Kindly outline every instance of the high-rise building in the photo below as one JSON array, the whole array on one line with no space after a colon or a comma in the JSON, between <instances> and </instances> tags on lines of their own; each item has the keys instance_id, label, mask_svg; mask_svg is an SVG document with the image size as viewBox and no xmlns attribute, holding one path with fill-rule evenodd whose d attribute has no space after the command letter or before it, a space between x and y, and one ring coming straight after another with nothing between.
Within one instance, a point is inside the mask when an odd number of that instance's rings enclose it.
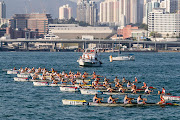
<instances>
[{"instance_id":1,"label":"high-rise building","mask_svg":"<svg viewBox=\"0 0 180 120\"><path fill-rule=\"evenodd\" d=\"M15 14L10 20L10 25L12 29L27 30L27 29L31 31L37 31L38 35L36 36L42 36L43 38L43 35L47 34L48 28L48 24L51 23L52 23L52 18L50 14L46 14L44 13L42 14L39 13L35 14Z\"/></svg>"},{"instance_id":2,"label":"high-rise building","mask_svg":"<svg viewBox=\"0 0 180 120\"><path fill-rule=\"evenodd\" d=\"M90 24L91 25L95 25L97 23L98 15L97 5L94 1L86 0L79 0L77 3L77 19L78 21L82 21Z\"/></svg>"},{"instance_id":3,"label":"high-rise building","mask_svg":"<svg viewBox=\"0 0 180 120\"><path fill-rule=\"evenodd\" d=\"M168 36L170 37L173 36L175 37L180 35L180 14L176 13L169 13L165 12L165 10L161 8L157 9L153 9L153 11L149 13L148 18L148 31L149 33L154 32L156 32L162 34L162 37L167 37L165 36L169 37Z\"/></svg>"},{"instance_id":4,"label":"high-rise building","mask_svg":"<svg viewBox=\"0 0 180 120\"><path fill-rule=\"evenodd\" d=\"M0 19L5 18L6 18L6 5L4 1L2 2L0 2Z\"/></svg>"},{"instance_id":5,"label":"high-rise building","mask_svg":"<svg viewBox=\"0 0 180 120\"><path fill-rule=\"evenodd\" d=\"M154 8L159 8L160 6L160 2L157 1L157 0L153 0L150 2L145 3L144 15L143 22L143 23L148 24L148 13L149 15L150 11L151 13Z\"/></svg>"},{"instance_id":6,"label":"high-rise building","mask_svg":"<svg viewBox=\"0 0 180 120\"><path fill-rule=\"evenodd\" d=\"M73 8L69 7L68 3L67 5L65 5L59 8L59 19L70 19L72 16L72 9Z\"/></svg>"},{"instance_id":7,"label":"high-rise building","mask_svg":"<svg viewBox=\"0 0 180 120\"><path fill-rule=\"evenodd\" d=\"M105 1L100 3L100 22L103 23L114 23L122 26L123 25L131 23L136 24L136 23L140 23L142 22L143 12L143 1L141 0L105 0Z\"/></svg>"}]
</instances>

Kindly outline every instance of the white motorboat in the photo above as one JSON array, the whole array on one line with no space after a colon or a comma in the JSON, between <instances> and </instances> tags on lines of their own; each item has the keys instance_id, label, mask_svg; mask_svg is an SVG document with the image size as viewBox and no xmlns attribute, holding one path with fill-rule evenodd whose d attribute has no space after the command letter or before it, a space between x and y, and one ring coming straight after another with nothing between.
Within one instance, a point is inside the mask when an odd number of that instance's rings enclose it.
<instances>
[{"instance_id":1,"label":"white motorboat","mask_svg":"<svg viewBox=\"0 0 180 120\"><path fill-rule=\"evenodd\" d=\"M86 49L82 56L76 61L78 62L80 66L85 66L96 67L101 66L102 62L101 62L98 54L96 49Z\"/></svg>"},{"instance_id":2,"label":"white motorboat","mask_svg":"<svg viewBox=\"0 0 180 120\"><path fill-rule=\"evenodd\" d=\"M135 60L135 56L133 54L129 54L125 55L127 54L122 55L120 50L119 49L118 56L116 57L112 57L112 55L109 56L110 62L115 61L134 61Z\"/></svg>"},{"instance_id":3,"label":"white motorboat","mask_svg":"<svg viewBox=\"0 0 180 120\"><path fill-rule=\"evenodd\" d=\"M134 61L135 59L136 58L132 55L125 56L121 55L121 56L114 57L110 56L110 58L109 56L110 62L115 61Z\"/></svg>"}]
</instances>

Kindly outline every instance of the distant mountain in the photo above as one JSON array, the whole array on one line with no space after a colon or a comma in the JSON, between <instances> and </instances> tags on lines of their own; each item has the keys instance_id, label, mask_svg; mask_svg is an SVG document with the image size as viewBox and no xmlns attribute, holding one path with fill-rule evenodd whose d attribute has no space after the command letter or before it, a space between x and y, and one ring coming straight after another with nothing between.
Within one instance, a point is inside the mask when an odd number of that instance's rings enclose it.
<instances>
[{"instance_id":1,"label":"distant mountain","mask_svg":"<svg viewBox=\"0 0 180 120\"><path fill-rule=\"evenodd\" d=\"M16 14L33 13L31 12L36 13L42 13L45 9L46 13L50 13L51 14L53 18L58 18L59 7L63 5L68 4L69 4L71 8L72 6L73 11L73 15L75 15L72 17L76 17L76 9L77 5L76 3L69 0L4 0L6 4L7 18L11 18L14 14Z\"/></svg>"}]
</instances>

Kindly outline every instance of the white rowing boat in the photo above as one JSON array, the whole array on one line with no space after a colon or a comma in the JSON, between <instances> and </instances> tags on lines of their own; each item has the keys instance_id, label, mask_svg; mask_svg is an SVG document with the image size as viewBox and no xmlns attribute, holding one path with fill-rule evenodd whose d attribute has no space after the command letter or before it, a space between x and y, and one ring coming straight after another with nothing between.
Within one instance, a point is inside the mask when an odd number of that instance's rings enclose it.
<instances>
[{"instance_id":1,"label":"white rowing boat","mask_svg":"<svg viewBox=\"0 0 180 120\"><path fill-rule=\"evenodd\" d=\"M81 94L90 95L101 94L103 93L99 90L91 89L80 89Z\"/></svg>"},{"instance_id":2,"label":"white rowing boat","mask_svg":"<svg viewBox=\"0 0 180 120\"><path fill-rule=\"evenodd\" d=\"M29 75L31 74L17 74L17 77L26 78L32 77Z\"/></svg>"},{"instance_id":3,"label":"white rowing boat","mask_svg":"<svg viewBox=\"0 0 180 120\"><path fill-rule=\"evenodd\" d=\"M18 74L19 72L19 70L7 70L7 74Z\"/></svg>"},{"instance_id":4,"label":"white rowing boat","mask_svg":"<svg viewBox=\"0 0 180 120\"><path fill-rule=\"evenodd\" d=\"M93 106L97 106L112 107L119 107L117 106L126 107L134 107L149 106L180 106L179 104L173 103L160 104L154 103L139 104L135 103L129 104L119 103L119 102L115 104L105 103L100 103L88 102L85 100L69 100L63 99L62 101L63 105L82 105Z\"/></svg>"},{"instance_id":5,"label":"white rowing boat","mask_svg":"<svg viewBox=\"0 0 180 120\"><path fill-rule=\"evenodd\" d=\"M176 101L180 101L180 96L173 96L167 95L163 95L163 98L167 101L172 101L172 100Z\"/></svg>"},{"instance_id":6,"label":"white rowing boat","mask_svg":"<svg viewBox=\"0 0 180 120\"><path fill-rule=\"evenodd\" d=\"M52 87L51 86L53 87L57 87L60 86L58 87L63 86L73 86L75 85L70 85L58 84L47 82L33 82L33 85L36 86L43 86L50 87L48 86Z\"/></svg>"},{"instance_id":7,"label":"white rowing boat","mask_svg":"<svg viewBox=\"0 0 180 120\"><path fill-rule=\"evenodd\" d=\"M63 99L62 101L63 105L82 105L86 104L86 100L69 100Z\"/></svg>"},{"instance_id":8,"label":"white rowing boat","mask_svg":"<svg viewBox=\"0 0 180 120\"><path fill-rule=\"evenodd\" d=\"M79 90L79 88L77 87L60 87L60 91L67 92L78 92Z\"/></svg>"}]
</instances>

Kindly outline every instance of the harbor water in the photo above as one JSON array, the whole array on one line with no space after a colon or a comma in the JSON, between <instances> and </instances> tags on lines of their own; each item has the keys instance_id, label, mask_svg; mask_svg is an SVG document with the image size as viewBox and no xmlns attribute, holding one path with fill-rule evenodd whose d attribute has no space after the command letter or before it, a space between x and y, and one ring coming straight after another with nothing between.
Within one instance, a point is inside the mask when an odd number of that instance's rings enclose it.
<instances>
[{"instance_id":1,"label":"harbor water","mask_svg":"<svg viewBox=\"0 0 180 120\"><path fill-rule=\"evenodd\" d=\"M79 67L77 60L83 53L63 52L0 52L0 120L24 120L29 119L36 120L40 119L45 120L55 120L59 119L76 120L82 119L83 120L87 120L91 119L96 120L111 120L131 119L135 120L148 119L168 119L175 119L175 120L180 118L180 106L167 106L163 107L157 106L131 107L101 107L79 106L68 106L62 105L62 99L76 99L83 100L92 101L93 95L82 95L78 93L60 92L59 87L34 87L31 82L14 82L13 79L14 75L7 75L5 69L11 69L14 67L18 68L23 67L33 67L37 68L40 67L44 67L49 70L52 68L59 71L63 71L69 72L70 70L74 72L78 71L91 73L94 71L98 74L113 80L116 76L121 79L124 77L129 80L134 80L134 77L137 77L139 81L145 81L148 86L152 86L158 88L154 90L155 94L158 90L162 90L162 87L165 87L166 92L170 93L174 95L180 96L180 53L134 53L135 57L135 61L119 61L109 62L109 55L117 56L117 53L101 53L101 59L103 63L101 67ZM141 97L147 98L148 102L157 102L161 99L156 95L146 95ZM112 97L119 97L118 102L123 102L124 95L115 95ZM99 97L103 97L105 102L109 95L98 95ZM137 95L128 95L131 97L137 98ZM136 86L142 86L142 83L141 83Z\"/></svg>"}]
</instances>

